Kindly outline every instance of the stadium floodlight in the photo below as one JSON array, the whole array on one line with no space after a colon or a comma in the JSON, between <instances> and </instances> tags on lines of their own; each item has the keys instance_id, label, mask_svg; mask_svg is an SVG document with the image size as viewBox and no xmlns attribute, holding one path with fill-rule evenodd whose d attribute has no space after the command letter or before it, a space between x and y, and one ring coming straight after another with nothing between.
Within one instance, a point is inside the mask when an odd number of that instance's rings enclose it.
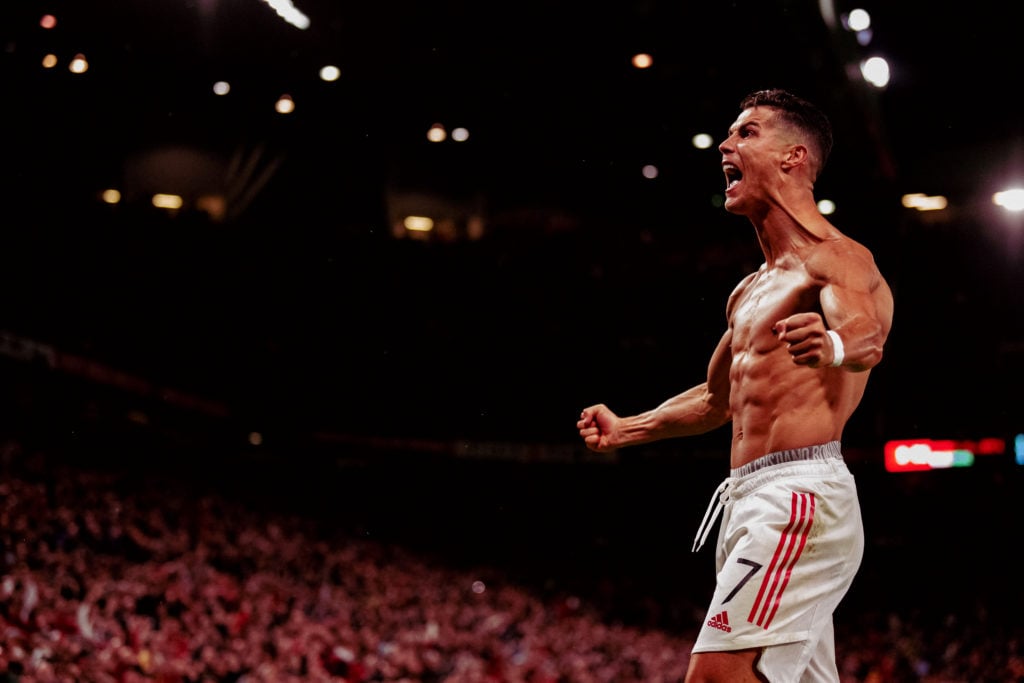
<instances>
[{"instance_id":1,"label":"stadium floodlight","mask_svg":"<svg viewBox=\"0 0 1024 683\"><path fill-rule=\"evenodd\" d=\"M290 24L300 29L305 30L310 26L310 20L308 16L295 7L291 0L262 0L267 4L283 19Z\"/></svg>"}]
</instances>

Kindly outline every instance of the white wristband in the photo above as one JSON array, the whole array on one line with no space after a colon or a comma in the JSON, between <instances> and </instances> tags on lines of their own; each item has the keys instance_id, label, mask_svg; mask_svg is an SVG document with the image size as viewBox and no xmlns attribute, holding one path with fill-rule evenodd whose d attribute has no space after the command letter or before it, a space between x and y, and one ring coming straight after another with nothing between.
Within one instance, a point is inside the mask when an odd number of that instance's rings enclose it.
<instances>
[{"instance_id":1,"label":"white wristband","mask_svg":"<svg viewBox=\"0 0 1024 683\"><path fill-rule=\"evenodd\" d=\"M834 352L834 358L831 364L831 367L838 367L842 365L845 357L845 352L843 343L841 338L837 332L833 330L828 330L827 335L831 338Z\"/></svg>"}]
</instances>

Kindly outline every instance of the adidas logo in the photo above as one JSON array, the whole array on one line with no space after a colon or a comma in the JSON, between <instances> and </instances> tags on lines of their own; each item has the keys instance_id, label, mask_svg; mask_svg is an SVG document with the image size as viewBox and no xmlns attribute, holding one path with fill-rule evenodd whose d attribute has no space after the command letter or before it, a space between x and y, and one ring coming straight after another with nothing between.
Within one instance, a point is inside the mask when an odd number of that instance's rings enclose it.
<instances>
[{"instance_id":1,"label":"adidas logo","mask_svg":"<svg viewBox=\"0 0 1024 683\"><path fill-rule=\"evenodd\" d=\"M711 627L716 628L725 632L731 632L731 627L729 624L727 611L723 611L708 620L707 625Z\"/></svg>"}]
</instances>

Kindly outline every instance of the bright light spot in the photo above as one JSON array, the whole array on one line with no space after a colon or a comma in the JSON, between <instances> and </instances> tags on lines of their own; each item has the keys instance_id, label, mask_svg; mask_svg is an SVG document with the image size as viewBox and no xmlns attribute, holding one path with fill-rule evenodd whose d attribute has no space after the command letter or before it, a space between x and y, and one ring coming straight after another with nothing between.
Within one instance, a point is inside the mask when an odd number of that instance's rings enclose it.
<instances>
[{"instance_id":1,"label":"bright light spot","mask_svg":"<svg viewBox=\"0 0 1024 683\"><path fill-rule=\"evenodd\" d=\"M52 54L48 54L43 57L42 63L42 67L49 69L54 67L57 65L58 61L56 56Z\"/></svg>"},{"instance_id":2,"label":"bright light spot","mask_svg":"<svg viewBox=\"0 0 1024 683\"><path fill-rule=\"evenodd\" d=\"M693 146L698 149L709 149L713 144L713 139L711 135L704 133L700 133L693 136L692 141Z\"/></svg>"},{"instance_id":3,"label":"bright light spot","mask_svg":"<svg viewBox=\"0 0 1024 683\"><path fill-rule=\"evenodd\" d=\"M462 142L468 140L469 136L469 130L463 127L458 127L452 130L452 139L457 142Z\"/></svg>"},{"instance_id":4,"label":"bright light spot","mask_svg":"<svg viewBox=\"0 0 1024 683\"><path fill-rule=\"evenodd\" d=\"M41 17L40 22L40 26L45 29L51 29L55 27L57 23L56 18L50 14L46 14Z\"/></svg>"},{"instance_id":5,"label":"bright light spot","mask_svg":"<svg viewBox=\"0 0 1024 683\"><path fill-rule=\"evenodd\" d=\"M340 645L333 647L331 651L333 655L343 662L350 663L355 660L355 653L350 649Z\"/></svg>"},{"instance_id":6,"label":"bright light spot","mask_svg":"<svg viewBox=\"0 0 1024 683\"><path fill-rule=\"evenodd\" d=\"M183 200L181 196L177 195L160 193L152 196L152 205L157 208L170 209L172 210L179 209L183 206Z\"/></svg>"},{"instance_id":7,"label":"bright light spot","mask_svg":"<svg viewBox=\"0 0 1024 683\"><path fill-rule=\"evenodd\" d=\"M659 173L659 169L655 165L650 164L643 166L642 171L643 176L648 179L656 179Z\"/></svg>"},{"instance_id":8,"label":"bright light spot","mask_svg":"<svg viewBox=\"0 0 1024 683\"><path fill-rule=\"evenodd\" d=\"M820 213L824 215L830 215L834 213L836 209L836 204L832 201L827 199L823 199L817 202L817 206Z\"/></svg>"},{"instance_id":9,"label":"bright light spot","mask_svg":"<svg viewBox=\"0 0 1024 683\"><path fill-rule=\"evenodd\" d=\"M903 441L889 441L884 445L885 469L891 472L920 471L939 468L960 467L969 467L975 464L976 456L1002 455L1006 449L1005 439L989 437L976 441L964 441L919 439Z\"/></svg>"},{"instance_id":10,"label":"bright light spot","mask_svg":"<svg viewBox=\"0 0 1024 683\"><path fill-rule=\"evenodd\" d=\"M422 216L411 216L406 217L403 222L404 227L410 231L423 232L427 232L433 229L434 225L434 222L431 218Z\"/></svg>"},{"instance_id":11,"label":"bright light spot","mask_svg":"<svg viewBox=\"0 0 1024 683\"><path fill-rule=\"evenodd\" d=\"M213 92L217 95L221 96L226 95L230 92L230 84L225 81L217 81L213 86Z\"/></svg>"},{"instance_id":12,"label":"bright light spot","mask_svg":"<svg viewBox=\"0 0 1024 683\"><path fill-rule=\"evenodd\" d=\"M279 98L275 104L275 110L281 114L289 114L293 112L295 108L295 104L290 95L284 94Z\"/></svg>"},{"instance_id":13,"label":"bright light spot","mask_svg":"<svg viewBox=\"0 0 1024 683\"><path fill-rule=\"evenodd\" d=\"M340 76L340 71L338 67L331 65L327 65L322 67L319 73L320 78L324 81L329 82L337 81Z\"/></svg>"},{"instance_id":14,"label":"bright light spot","mask_svg":"<svg viewBox=\"0 0 1024 683\"><path fill-rule=\"evenodd\" d=\"M290 0L264 0L280 17L290 24L298 28L303 30L309 27L310 23L309 18L294 6Z\"/></svg>"},{"instance_id":15,"label":"bright light spot","mask_svg":"<svg viewBox=\"0 0 1024 683\"><path fill-rule=\"evenodd\" d=\"M883 88L888 84L890 77L890 71L888 63L884 58L878 57L873 57L868 59L861 64L861 73L866 81L879 88Z\"/></svg>"},{"instance_id":16,"label":"bright light spot","mask_svg":"<svg viewBox=\"0 0 1024 683\"><path fill-rule=\"evenodd\" d=\"M1024 211L1024 188L1015 188L999 192L993 194L993 203L1009 211L1016 212Z\"/></svg>"},{"instance_id":17,"label":"bright light spot","mask_svg":"<svg viewBox=\"0 0 1024 683\"><path fill-rule=\"evenodd\" d=\"M905 195L901 198L901 202L904 207L913 208L919 211L932 211L945 209L949 203L944 196L928 196L922 193L911 193Z\"/></svg>"},{"instance_id":18,"label":"bright light spot","mask_svg":"<svg viewBox=\"0 0 1024 683\"><path fill-rule=\"evenodd\" d=\"M934 450L926 444L898 445L895 450L895 461L898 466L915 465L927 465L933 468L948 468L953 466L954 456L953 451Z\"/></svg>"},{"instance_id":19,"label":"bright light spot","mask_svg":"<svg viewBox=\"0 0 1024 683\"><path fill-rule=\"evenodd\" d=\"M428 140L432 142L443 142L447 137L447 133L443 125L439 123L435 123L428 129L427 136Z\"/></svg>"},{"instance_id":20,"label":"bright light spot","mask_svg":"<svg viewBox=\"0 0 1024 683\"><path fill-rule=\"evenodd\" d=\"M857 32L868 29L871 25L871 19L870 15L866 10L857 8L851 11L847 18L847 25L849 30Z\"/></svg>"},{"instance_id":21,"label":"bright light spot","mask_svg":"<svg viewBox=\"0 0 1024 683\"><path fill-rule=\"evenodd\" d=\"M248 440L250 444L254 446L258 446L262 444L263 440L262 434L258 432L254 431L248 435Z\"/></svg>"},{"instance_id":22,"label":"bright light spot","mask_svg":"<svg viewBox=\"0 0 1024 683\"><path fill-rule=\"evenodd\" d=\"M89 67L88 62L83 54L79 53L73 58L69 65L69 70L73 73L80 74L86 72Z\"/></svg>"},{"instance_id":23,"label":"bright light spot","mask_svg":"<svg viewBox=\"0 0 1024 683\"><path fill-rule=\"evenodd\" d=\"M640 69L646 69L653 65L653 59L651 55L646 53L639 53L634 55L631 61L634 67Z\"/></svg>"},{"instance_id":24,"label":"bright light spot","mask_svg":"<svg viewBox=\"0 0 1024 683\"><path fill-rule=\"evenodd\" d=\"M477 580L472 583L471 588L472 591L477 594L481 594L486 591L486 587L483 581Z\"/></svg>"},{"instance_id":25,"label":"bright light spot","mask_svg":"<svg viewBox=\"0 0 1024 683\"><path fill-rule=\"evenodd\" d=\"M121 199L121 195L119 191L113 188L104 190L101 194L101 200L108 204L118 204Z\"/></svg>"}]
</instances>

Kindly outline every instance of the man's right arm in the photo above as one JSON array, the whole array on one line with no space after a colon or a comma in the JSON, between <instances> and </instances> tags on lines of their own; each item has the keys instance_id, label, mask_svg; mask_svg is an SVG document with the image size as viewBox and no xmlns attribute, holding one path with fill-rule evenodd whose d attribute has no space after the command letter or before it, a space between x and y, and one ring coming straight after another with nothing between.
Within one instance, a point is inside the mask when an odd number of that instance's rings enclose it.
<instances>
[{"instance_id":1,"label":"man's right arm","mask_svg":"<svg viewBox=\"0 0 1024 683\"><path fill-rule=\"evenodd\" d=\"M665 401L653 409L629 417L618 417L607 406L600 404L584 409L578 422L580 433L588 447L599 452L605 452L628 446L638 445L664 439L702 434L725 424L730 420L729 395L729 372L731 361L731 345L732 333L730 328L723 336L716 347L708 367L707 380Z\"/></svg>"}]
</instances>

